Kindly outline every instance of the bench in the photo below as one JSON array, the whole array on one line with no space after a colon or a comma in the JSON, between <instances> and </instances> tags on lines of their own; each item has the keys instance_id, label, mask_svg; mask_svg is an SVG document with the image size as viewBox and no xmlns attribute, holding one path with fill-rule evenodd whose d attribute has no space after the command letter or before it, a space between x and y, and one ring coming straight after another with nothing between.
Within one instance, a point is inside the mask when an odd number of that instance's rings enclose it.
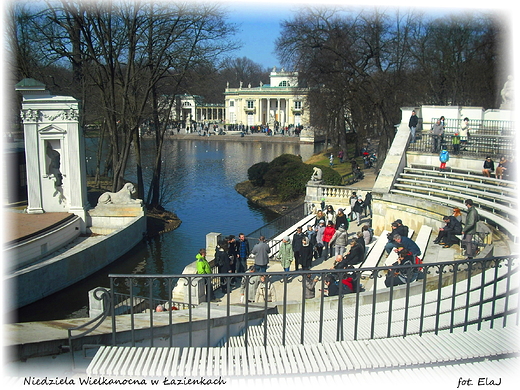
<instances>
[{"instance_id":1,"label":"bench","mask_svg":"<svg viewBox=\"0 0 520 390\"><path fill-rule=\"evenodd\" d=\"M404 172L399 175L398 181L401 177L404 180L415 181L419 182L420 181L435 183L443 182L463 188L468 188L479 189L484 192L488 193L497 194L511 198L516 198L517 189L508 187L498 186L494 184L479 183L477 182L466 180L461 180L450 177L440 177L436 175L429 176L427 175Z\"/></svg>"},{"instance_id":2,"label":"bench","mask_svg":"<svg viewBox=\"0 0 520 390\"><path fill-rule=\"evenodd\" d=\"M484 176L480 173L474 173L470 174L454 172L451 172L447 170L443 171L428 169L424 169L409 167L405 167L404 170L406 172L413 172L426 175L444 177L458 177L464 180L473 181L477 182L482 183L494 184L498 186L511 187L516 189L516 183L514 182L491 178Z\"/></svg>"},{"instance_id":3,"label":"bench","mask_svg":"<svg viewBox=\"0 0 520 390\"><path fill-rule=\"evenodd\" d=\"M482 169L478 170L466 168L450 166L447 166L444 170L444 172L455 173L459 173L472 175L477 176L482 176ZM435 171L439 171L439 166L423 164L419 164L413 163L415 164L411 164L411 167L415 168ZM498 179L499 183L506 185L510 185L516 187L516 182L508 180ZM497 180L495 177L495 173L493 173L491 178L495 183ZM496 165L498 166L498 162Z\"/></svg>"},{"instance_id":4,"label":"bench","mask_svg":"<svg viewBox=\"0 0 520 390\"><path fill-rule=\"evenodd\" d=\"M401 188L411 192L426 192L429 194L440 194L450 199L450 197L464 200L469 197L468 191L462 192L454 192L448 190L453 188L452 186L438 185L441 188L432 188L435 184L428 187L423 187L414 185L401 184L397 183L393 186L398 189ZM476 194L472 199L476 204L491 210L494 212L499 212L506 215L509 219L510 216L516 216L517 210L509 206L493 201L486 200Z\"/></svg>"},{"instance_id":5,"label":"bench","mask_svg":"<svg viewBox=\"0 0 520 390\"><path fill-rule=\"evenodd\" d=\"M414 186L408 185L396 184L395 187L404 189L410 193L424 192L428 194L449 199L453 198L462 200L463 201L468 198L468 194L453 192L445 190ZM486 199L476 197L472 197L475 205L480 210L483 208L491 210L493 214L497 215L501 214L508 219L515 219L517 210L504 205L486 200Z\"/></svg>"},{"instance_id":6,"label":"bench","mask_svg":"<svg viewBox=\"0 0 520 390\"><path fill-rule=\"evenodd\" d=\"M399 177L395 186L407 185L411 185L414 187L428 188L437 187L440 189L452 189L468 195L473 195L479 198L483 198L496 203L508 205L508 207L517 207L517 201L516 197L511 196L494 192L487 191L483 188L479 188L481 185L473 187L463 187L452 180L440 178L430 178L430 181L413 179L408 179L403 177ZM411 175L401 175L410 177ZM464 185L466 183L458 181ZM516 196L516 191L514 191L515 195ZM483 183L482 186L486 186Z\"/></svg>"},{"instance_id":7,"label":"bench","mask_svg":"<svg viewBox=\"0 0 520 390\"><path fill-rule=\"evenodd\" d=\"M362 264L363 267L376 267L383 253L385 245L388 241L387 236L390 231L384 230L380 235L373 245L370 251L366 257L364 262ZM362 272L362 277L369 277L372 272L366 271ZM355 267L359 269L359 266Z\"/></svg>"},{"instance_id":8,"label":"bench","mask_svg":"<svg viewBox=\"0 0 520 390\"><path fill-rule=\"evenodd\" d=\"M518 234L518 229L517 225L498 215L488 211L480 209L477 210L481 219L486 221L486 222L496 226L497 228L501 228L511 237L514 242L517 242ZM401 190L392 189L390 192L392 193L419 198L432 202L445 205L452 208L458 208L462 209L466 206L463 203L442 197Z\"/></svg>"},{"instance_id":9,"label":"bench","mask_svg":"<svg viewBox=\"0 0 520 390\"><path fill-rule=\"evenodd\" d=\"M432 228L426 225L422 225L415 242L419 247L421 251L421 255L418 257L422 260L429 242L430 237L432 232Z\"/></svg>"}]
</instances>

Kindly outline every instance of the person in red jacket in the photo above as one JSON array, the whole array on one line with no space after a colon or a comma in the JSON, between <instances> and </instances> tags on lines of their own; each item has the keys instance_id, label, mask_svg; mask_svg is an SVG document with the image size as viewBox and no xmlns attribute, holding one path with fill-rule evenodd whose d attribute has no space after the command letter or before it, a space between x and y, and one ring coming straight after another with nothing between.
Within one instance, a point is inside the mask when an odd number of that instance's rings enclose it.
<instances>
[{"instance_id":1,"label":"person in red jacket","mask_svg":"<svg viewBox=\"0 0 520 390\"><path fill-rule=\"evenodd\" d=\"M336 231L334 224L331 220L329 220L323 234L324 252L326 255L325 259L327 259L333 256L333 249L330 244L330 242Z\"/></svg>"}]
</instances>

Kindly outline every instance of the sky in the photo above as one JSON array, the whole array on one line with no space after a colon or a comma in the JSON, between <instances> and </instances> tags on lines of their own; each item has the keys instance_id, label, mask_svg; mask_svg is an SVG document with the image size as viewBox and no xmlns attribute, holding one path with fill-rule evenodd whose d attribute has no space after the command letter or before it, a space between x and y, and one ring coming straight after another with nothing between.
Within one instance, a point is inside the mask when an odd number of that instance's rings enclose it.
<instances>
[{"instance_id":1,"label":"sky","mask_svg":"<svg viewBox=\"0 0 520 390\"><path fill-rule=\"evenodd\" d=\"M463 1L443 0L430 1L418 0L413 1L405 0L395 0L391 1L379 0L324 0L266 0L262 1L254 0L213 0L223 4L228 10L228 21L238 25L239 31L236 38L243 43L243 47L233 54L237 57L246 57L266 68L279 67L280 63L275 54L275 41L280 35L281 29L280 25L282 21L292 19L298 9L304 6L362 5L366 7L376 6L384 8L391 7L418 7L433 15L439 15L470 9L495 10L499 9L518 12L512 9L513 2L498 0L483 0Z\"/></svg>"}]
</instances>

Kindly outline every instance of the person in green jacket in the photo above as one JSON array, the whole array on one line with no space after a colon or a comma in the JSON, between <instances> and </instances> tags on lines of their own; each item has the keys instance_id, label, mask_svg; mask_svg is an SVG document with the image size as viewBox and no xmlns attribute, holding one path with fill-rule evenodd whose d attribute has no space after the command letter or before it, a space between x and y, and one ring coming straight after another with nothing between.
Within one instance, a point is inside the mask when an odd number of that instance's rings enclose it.
<instances>
[{"instance_id":1,"label":"person in green jacket","mask_svg":"<svg viewBox=\"0 0 520 390\"><path fill-rule=\"evenodd\" d=\"M461 138L459 134L459 133L456 132L452 138L452 142L453 150L454 154L459 154L460 150Z\"/></svg>"},{"instance_id":2,"label":"person in green jacket","mask_svg":"<svg viewBox=\"0 0 520 390\"><path fill-rule=\"evenodd\" d=\"M197 274L211 274L211 268L205 256L206 256L206 250L202 248L201 248L196 256L196 260Z\"/></svg>"},{"instance_id":3,"label":"person in green jacket","mask_svg":"<svg viewBox=\"0 0 520 390\"><path fill-rule=\"evenodd\" d=\"M197 274L212 274L211 268L206 258L206 250L203 248L201 248L196 256L196 262ZM210 300L216 300L215 295L212 288L210 279L204 281L206 286L209 290Z\"/></svg>"},{"instance_id":4,"label":"person in green jacket","mask_svg":"<svg viewBox=\"0 0 520 390\"><path fill-rule=\"evenodd\" d=\"M473 241L473 237L477 232L477 225L479 218L478 212L474 206L472 199L466 199L465 204L468 209L466 217L465 225L462 232L463 236L463 243L465 243L466 249L466 254L468 259L472 259L476 255L477 245Z\"/></svg>"},{"instance_id":5,"label":"person in green jacket","mask_svg":"<svg viewBox=\"0 0 520 390\"><path fill-rule=\"evenodd\" d=\"M289 272L291 263L294 257L294 254L291 242L289 236L285 236L282 240L277 257L278 260L280 260L281 265L285 272Z\"/></svg>"}]
</instances>

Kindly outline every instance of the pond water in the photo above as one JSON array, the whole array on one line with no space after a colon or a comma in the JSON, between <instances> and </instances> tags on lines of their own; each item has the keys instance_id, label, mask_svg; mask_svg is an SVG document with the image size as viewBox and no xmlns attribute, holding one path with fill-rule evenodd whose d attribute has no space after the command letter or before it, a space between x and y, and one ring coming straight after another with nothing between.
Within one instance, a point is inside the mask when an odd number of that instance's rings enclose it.
<instances>
[{"instance_id":1,"label":"pond water","mask_svg":"<svg viewBox=\"0 0 520 390\"><path fill-rule=\"evenodd\" d=\"M144 240L111 265L73 286L19 310L18 317L19 322L59 319L86 316L88 304L88 291L99 286L107 287L109 273L161 274L180 274L186 265L195 260L198 249L204 247L206 233L217 232L225 235L251 232L275 219L279 215L256 207L233 189L236 183L247 180L247 170L253 164L264 161L268 162L280 155L286 153L301 155L304 161L320 149L322 145L260 141L225 141L202 138L198 140L166 140L164 157L165 195L165 208L176 213L182 222L179 228L151 239ZM96 152L96 139L87 139L87 172L93 172ZM149 173L151 153L147 153L153 146L151 140L143 140L145 175ZM133 180L132 174L127 172L126 178Z\"/></svg>"}]
</instances>

